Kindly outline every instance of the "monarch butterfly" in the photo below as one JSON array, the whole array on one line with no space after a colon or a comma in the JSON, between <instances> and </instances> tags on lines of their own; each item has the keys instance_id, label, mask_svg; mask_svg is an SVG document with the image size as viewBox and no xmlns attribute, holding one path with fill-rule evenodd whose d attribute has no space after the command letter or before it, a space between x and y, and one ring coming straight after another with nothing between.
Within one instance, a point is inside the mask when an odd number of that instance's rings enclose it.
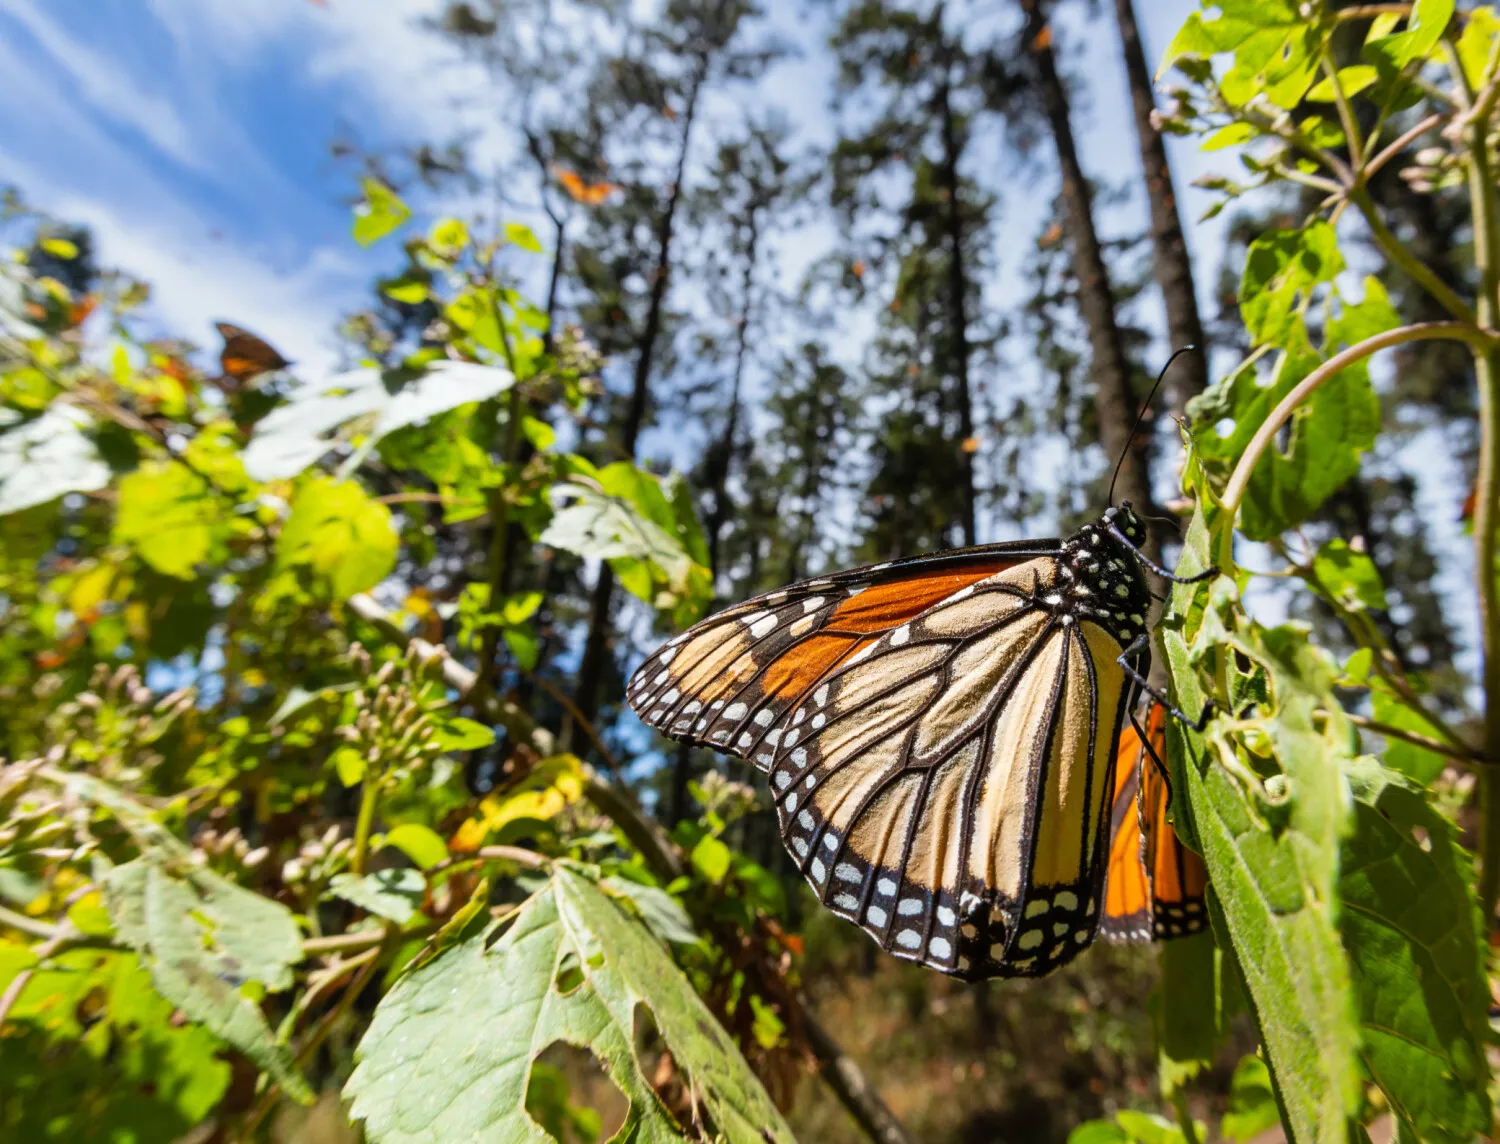
<instances>
[{"instance_id":1,"label":"monarch butterfly","mask_svg":"<svg viewBox=\"0 0 1500 1144\"><path fill-rule=\"evenodd\" d=\"M796 584L715 614L649 656L630 681L627 698L644 721L670 737L744 757L769 774L784 841L820 900L896 955L966 979L1042 975L1075 958L1100 928L1116 758L1125 716L1139 690L1151 692L1146 617L1152 599L1142 569L1175 579L1140 552L1146 529L1127 503L1068 538L977 546L871 566Z\"/></svg>"},{"instance_id":2,"label":"monarch butterfly","mask_svg":"<svg viewBox=\"0 0 1500 1144\"><path fill-rule=\"evenodd\" d=\"M263 373L284 369L292 363L271 345L256 335L240 327L224 322L216 322L215 326L225 343L220 355L221 370L224 377L238 383L244 383Z\"/></svg>"},{"instance_id":3,"label":"monarch butterfly","mask_svg":"<svg viewBox=\"0 0 1500 1144\"><path fill-rule=\"evenodd\" d=\"M1184 846L1167 818L1169 787L1163 772L1166 710L1158 703L1151 703L1143 726L1131 725L1122 731L1116 762L1110 846L1102 930L1105 937L1117 941L1165 940L1201 931L1207 923L1204 895L1208 877L1202 857Z\"/></svg>"}]
</instances>

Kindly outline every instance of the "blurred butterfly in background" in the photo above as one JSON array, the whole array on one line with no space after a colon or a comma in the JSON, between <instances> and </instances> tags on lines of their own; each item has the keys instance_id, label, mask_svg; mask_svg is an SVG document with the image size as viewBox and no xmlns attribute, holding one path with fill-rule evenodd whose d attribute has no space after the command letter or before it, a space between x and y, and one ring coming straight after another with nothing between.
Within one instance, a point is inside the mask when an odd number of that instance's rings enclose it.
<instances>
[{"instance_id":1,"label":"blurred butterfly in background","mask_svg":"<svg viewBox=\"0 0 1500 1144\"><path fill-rule=\"evenodd\" d=\"M604 181L590 183L574 172L560 167L553 170L560 184L571 198L583 205L590 207L599 206L622 188L617 185Z\"/></svg>"},{"instance_id":2,"label":"blurred butterfly in background","mask_svg":"<svg viewBox=\"0 0 1500 1144\"><path fill-rule=\"evenodd\" d=\"M1204 896L1209 876L1202 857L1182 844L1167 816L1170 793L1165 767L1165 709L1154 701L1149 707L1143 726L1135 721L1123 730L1116 759L1110 847L1102 931L1106 938L1117 941L1165 940L1198 932L1208 924Z\"/></svg>"},{"instance_id":3,"label":"blurred butterfly in background","mask_svg":"<svg viewBox=\"0 0 1500 1144\"><path fill-rule=\"evenodd\" d=\"M220 354L221 378L241 387L262 374L284 369L293 364L266 341L241 327L225 322L217 322L214 326L225 342Z\"/></svg>"},{"instance_id":4,"label":"blurred butterfly in background","mask_svg":"<svg viewBox=\"0 0 1500 1144\"><path fill-rule=\"evenodd\" d=\"M647 658L631 680L626 696L643 721L669 737L745 758L768 774L785 845L824 906L861 927L890 953L966 979L1042 975L1074 959L1109 922L1105 896L1112 822L1119 807L1122 730L1143 691L1163 700L1145 680L1151 662L1146 619L1152 599L1143 570L1176 579L1141 553L1146 527L1126 503L1067 538L994 544L926 555L809 580L735 606L700 623ZM1144 789L1126 800L1154 837L1156 785L1137 756L1131 767ZM1130 876L1147 878L1144 910L1165 912L1167 881L1134 868ZM1121 926L1132 937L1142 923L1119 914ZM1129 851L1137 868L1146 860L1138 847Z\"/></svg>"}]
</instances>

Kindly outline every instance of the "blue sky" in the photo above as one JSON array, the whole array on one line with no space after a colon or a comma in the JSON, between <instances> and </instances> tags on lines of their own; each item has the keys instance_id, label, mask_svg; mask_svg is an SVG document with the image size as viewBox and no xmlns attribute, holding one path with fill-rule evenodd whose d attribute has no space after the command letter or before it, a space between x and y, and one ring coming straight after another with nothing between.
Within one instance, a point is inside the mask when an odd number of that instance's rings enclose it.
<instances>
[{"instance_id":1,"label":"blue sky","mask_svg":"<svg viewBox=\"0 0 1500 1144\"><path fill-rule=\"evenodd\" d=\"M36 206L94 227L103 259L154 283L156 311L165 327L212 345L211 320L226 317L262 332L306 365L329 362L336 349L331 330L339 314L357 304L373 272L390 261L390 250L360 251L347 234L353 172L329 158L329 143L342 134L374 147L471 131L481 152L504 153L509 142L462 105L464 95L482 89L484 75L415 25L441 7L433 0L0 0L0 69L24 112L0 119L0 181L15 183ZM1091 78L1079 99L1086 109L1085 154L1095 174L1114 180L1128 175L1136 161L1112 21L1102 13L1085 35L1081 12L1069 12L1063 26L1074 72ZM808 140L828 135L828 67L817 25L787 6L773 21L802 51L756 97L784 108ZM1055 187L1008 188L1006 227L1032 237ZM1140 4L1153 52L1194 5L1188 0ZM1113 221L1134 226L1141 215L1132 207ZM1199 166L1189 148L1178 148L1183 161Z\"/></svg>"},{"instance_id":2,"label":"blue sky","mask_svg":"<svg viewBox=\"0 0 1500 1144\"><path fill-rule=\"evenodd\" d=\"M372 149L467 134L480 158L498 159L512 148L493 117L465 107L465 97L484 90L485 75L416 25L442 7L434 0L0 0L0 73L6 76L12 114L0 118L0 183L15 183L37 207L93 228L101 260L152 283L154 315L165 329L214 347L213 320L230 319L262 333L297 361L305 379L335 364L335 322L367 297L370 277L394 261L389 245L363 251L348 236L354 172L330 159L329 142L350 135ZM1135 183L1139 163L1111 5L1072 3L1058 17L1057 39L1072 77L1081 154L1090 175L1109 184ZM832 134L826 28L801 0L771 0L770 27L794 43L800 52L758 87L750 100L781 110L809 144ZM1446 555L1443 580L1460 603L1449 615L1472 641L1467 547L1455 524L1451 493L1459 478L1442 469L1442 442L1418 439L1410 450L1433 543ZM1002 179L1004 219L998 238L1002 275L985 301L996 306L1016 297L1019 269L1056 192L1055 180ZM1188 183L1226 159L1201 155L1192 141L1169 139L1191 249L1217 251L1223 223L1194 224L1211 199ZM1151 60L1197 3L1191 0L1136 0ZM1146 217L1138 199L1104 212L1103 227L1110 235L1139 231ZM817 251L817 231L782 244L788 278ZM1022 388L1031 384L1026 349L1017 343L999 380ZM971 35L984 35L987 21L1015 20L1014 5L976 6ZM856 316L845 323L843 348L855 356L869 327ZM708 125L739 113L733 98L708 108ZM1199 258L1198 283L1204 297L1219 268ZM648 436L646 450L672 455L671 433ZM1037 457L1039 467L1078 464L1075 456Z\"/></svg>"}]
</instances>

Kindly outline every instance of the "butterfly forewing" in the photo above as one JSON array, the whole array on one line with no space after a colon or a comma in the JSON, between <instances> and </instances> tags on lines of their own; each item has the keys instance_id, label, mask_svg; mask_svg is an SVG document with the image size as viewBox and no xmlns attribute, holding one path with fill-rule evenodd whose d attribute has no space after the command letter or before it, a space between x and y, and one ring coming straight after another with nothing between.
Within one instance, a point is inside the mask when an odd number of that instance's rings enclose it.
<instances>
[{"instance_id":1,"label":"butterfly forewing","mask_svg":"<svg viewBox=\"0 0 1500 1144\"><path fill-rule=\"evenodd\" d=\"M644 722L672 738L695 743L752 760L764 770L770 765L775 740L767 733L801 698L815 691L820 681L887 631L893 630L957 591L1045 551L1046 542L1023 546L997 545L859 569L808 581L762 596L710 617L649 656L632 678L626 695Z\"/></svg>"},{"instance_id":2,"label":"butterfly forewing","mask_svg":"<svg viewBox=\"0 0 1500 1144\"><path fill-rule=\"evenodd\" d=\"M1145 730L1157 758L1153 759L1135 726L1125 728L1120 739L1112 815L1112 830L1103 933L1113 941L1163 940L1200 931L1208 923L1204 899L1208 873L1200 855L1184 847L1168 818L1169 790L1156 759L1165 760L1165 710L1154 702L1146 715Z\"/></svg>"}]
</instances>

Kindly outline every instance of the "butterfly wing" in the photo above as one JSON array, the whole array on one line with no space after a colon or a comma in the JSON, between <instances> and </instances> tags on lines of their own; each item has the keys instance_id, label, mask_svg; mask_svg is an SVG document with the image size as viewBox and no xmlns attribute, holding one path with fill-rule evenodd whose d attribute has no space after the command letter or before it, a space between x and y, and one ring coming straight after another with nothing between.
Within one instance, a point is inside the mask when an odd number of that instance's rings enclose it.
<instances>
[{"instance_id":1,"label":"butterfly wing","mask_svg":"<svg viewBox=\"0 0 1500 1144\"><path fill-rule=\"evenodd\" d=\"M263 373L284 369L291 364L271 345L253 333L229 323L219 322L215 327L225 342L220 357L221 370L224 376L243 384Z\"/></svg>"},{"instance_id":2,"label":"butterfly wing","mask_svg":"<svg viewBox=\"0 0 1500 1144\"><path fill-rule=\"evenodd\" d=\"M644 722L670 737L752 760L764 771L771 765L775 740L769 730L845 661L948 596L1055 548L1055 540L963 549L863 568L802 582L717 613L661 647L637 669L627 689L627 698Z\"/></svg>"},{"instance_id":3,"label":"butterfly wing","mask_svg":"<svg viewBox=\"0 0 1500 1144\"><path fill-rule=\"evenodd\" d=\"M1162 940L1198 932L1206 926L1205 894L1208 878L1201 856L1183 846L1168 818L1170 795L1168 783L1133 725L1122 732L1118 754L1103 934L1114 941ZM1146 733L1158 759L1165 759L1165 710L1154 702L1147 713Z\"/></svg>"},{"instance_id":4,"label":"butterfly wing","mask_svg":"<svg viewBox=\"0 0 1500 1144\"><path fill-rule=\"evenodd\" d=\"M966 978L1042 975L1072 959L1093 939L1103 884L1105 827L1116 741L1128 683L1117 661L1122 647L1102 626L1055 613L1044 602L1055 585L1058 560L1044 555L997 572L946 597L837 662L764 735L772 749L771 782L784 839L821 901L897 955Z\"/></svg>"}]
</instances>

